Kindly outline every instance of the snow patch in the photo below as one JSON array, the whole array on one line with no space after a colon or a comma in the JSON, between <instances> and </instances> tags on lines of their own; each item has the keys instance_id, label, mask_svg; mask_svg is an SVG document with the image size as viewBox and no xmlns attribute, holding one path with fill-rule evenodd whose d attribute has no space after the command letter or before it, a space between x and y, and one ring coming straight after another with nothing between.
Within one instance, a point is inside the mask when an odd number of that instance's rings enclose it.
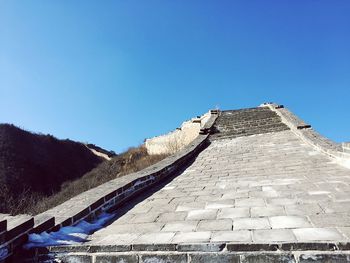
<instances>
[{"instance_id":1,"label":"snow patch","mask_svg":"<svg viewBox=\"0 0 350 263\"><path fill-rule=\"evenodd\" d=\"M5 258L8 254L8 249L5 247L1 248L0 249L0 260Z\"/></svg>"},{"instance_id":2,"label":"snow patch","mask_svg":"<svg viewBox=\"0 0 350 263\"><path fill-rule=\"evenodd\" d=\"M57 232L53 232L47 233L48 232L43 232L39 234L30 234L29 236L28 243L24 245L24 248L29 249L33 247L41 247L63 245L72 245L87 241L88 235L100 229L109 221L115 216L115 214L103 213L97 217L97 219L90 223L86 221L82 221L74 226L69 226L60 228Z\"/></svg>"}]
</instances>

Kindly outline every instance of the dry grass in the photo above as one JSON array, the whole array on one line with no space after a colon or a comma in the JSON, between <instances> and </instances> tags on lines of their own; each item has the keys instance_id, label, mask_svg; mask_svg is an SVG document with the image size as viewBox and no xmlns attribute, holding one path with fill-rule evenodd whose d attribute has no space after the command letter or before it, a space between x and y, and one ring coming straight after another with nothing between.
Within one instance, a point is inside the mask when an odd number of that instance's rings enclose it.
<instances>
[{"instance_id":1,"label":"dry grass","mask_svg":"<svg viewBox=\"0 0 350 263\"><path fill-rule=\"evenodd\" d=\"M80 178L72 181L63 183L60 191L50 196L46 197L35 195L28 192L23 193L20 204L15 206L10 204L12 214L25 213L32 214L34 215L43 212L60 204L81 193L118 177L128 174L139 171L165 158L168 155L148 155L144 145L136 148L131 148L125 152L119 155L114 157L109 161L104 162Z\"/></svg>"}]
</instances>

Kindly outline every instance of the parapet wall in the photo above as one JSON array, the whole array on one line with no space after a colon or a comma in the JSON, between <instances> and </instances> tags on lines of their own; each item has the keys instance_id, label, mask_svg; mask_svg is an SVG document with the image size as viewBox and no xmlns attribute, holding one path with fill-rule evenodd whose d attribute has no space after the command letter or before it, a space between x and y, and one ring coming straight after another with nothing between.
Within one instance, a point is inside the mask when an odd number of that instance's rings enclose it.
<instances>
[{"instance_id":1,"label":"parapet wall","mask_svg":"<svg viewBox=\"0 0 350 263\"><path fill-rule=\"evenodd\" d=\"M146 149L149 154L171 154L183 148L194 140L199 134L201 128L205 126L211 115L209 111L203 115L196 118L192 118L191 120L183 122L181 127L167 134L151 138L146 140L145 145Z\"/></svg>"},{"instance_id":2,"label":"parapet wall","mask_svg":"<svg viewBox=\"0 0 350 263\"><path fill-rule=\"evenodd\" d=\"M300 138L307 143L311 145L320 151L335 159L338 163L350 169L350 143L345 143L339 144L321 135L313 129L312 129L311 125L306 123L283 106L273 103L266 103L261 105L261 107L267 107L278 114L281 118L284 123Z\"/></svg>"},{"instance_id":3,"label":"parapet wall","mask_svg":"<svg viewBox=\"0 0 350 263\"><path fill-rule=\"evenodd\" d=\"M267 262L298 263L335 262L349 262L350 258L349 243L334 243L330 242L318 243L263 243L259 244L245 243L218 243L193 243L171 244L157 244L117 245L105 246L105 245L65 247L50 247L37 252L42 260L58 259L62 262L93 263L111 262L160 263L164 262L189 263L215 263L219 262L226 263L230 262L239 263L269 263Z\"/></svg>"}]
</instances>

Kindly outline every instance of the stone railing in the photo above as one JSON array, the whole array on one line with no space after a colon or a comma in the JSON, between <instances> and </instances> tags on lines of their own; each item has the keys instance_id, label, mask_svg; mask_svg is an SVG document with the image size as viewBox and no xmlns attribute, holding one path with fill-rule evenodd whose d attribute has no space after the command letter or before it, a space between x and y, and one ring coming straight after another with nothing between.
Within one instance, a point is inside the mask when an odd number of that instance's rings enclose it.
<instances>
[{"instance_id":1,"label":"stone railing","mask_svg":"<svg viewBox=\"0 0 350 263\"><path fill-rule=\"evenodd\" d=\"M264 107L268 107L279 115L284 123L298 136L304 141L309 144L316 148L320 151L337 160L339 164L350 168L350 158L349 143L343 143L342 145L334 142L316 132L310 125L306 123L283 106L273 103L266 103L260 106Z\"/></svg>"},{"instance_id":2,"label":"stone railing","mask_svg":"<svg viewBox=\"0 0 350 263\"><path fill-rule=\"evenodd\" d=\"M120 206L141 192L146 190L164 179L173 175L187 165L207 145L209 133L200 134L193 142L181 150L157 163L138 172L130 174L117 178L85 192L43 213L31 218L9 230L6 227L6 221L0 221L0 262L13 255L17 256L24 251L20 249L27 240L30 233L40 233L44 231L58 231L61 227L74 225L83 220L91 221L103 212L112 210ZM218 115L218 111L212 111L208 122L213 125ZM211 128L207 126L207 132ZM17 260L22 260L20 256Z\"/></svg>"}]
</instances>

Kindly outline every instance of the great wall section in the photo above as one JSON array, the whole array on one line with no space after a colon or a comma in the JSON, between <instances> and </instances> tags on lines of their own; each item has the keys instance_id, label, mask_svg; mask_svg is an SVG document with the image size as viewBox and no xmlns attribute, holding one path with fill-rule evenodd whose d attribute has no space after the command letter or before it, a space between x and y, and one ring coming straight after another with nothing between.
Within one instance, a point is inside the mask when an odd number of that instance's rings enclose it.
<instances>
[{"instance_id":1,"label":"great wall section","mask_svg":"<svg viewBox=\"0 0 350 263\"><path fill-rule=\"evenodd\" d=\"M296 116L281 105L266 103L256 108L223 111L213 110L208 115L204 126L200 127L198 136L188 145L162 161L139 172L115 179L77 196L59 206L34 217L4 220L0 221L0 262L86 262L91 263L114 262L164 263L179 262L350 262L350 143L337 144L323 137ZM114 217L87 237L87 241L70 245L35 247L23 249L29 234L58 231L64 227L93 221L106 211Z\"/></svg>"}]
</instances>

